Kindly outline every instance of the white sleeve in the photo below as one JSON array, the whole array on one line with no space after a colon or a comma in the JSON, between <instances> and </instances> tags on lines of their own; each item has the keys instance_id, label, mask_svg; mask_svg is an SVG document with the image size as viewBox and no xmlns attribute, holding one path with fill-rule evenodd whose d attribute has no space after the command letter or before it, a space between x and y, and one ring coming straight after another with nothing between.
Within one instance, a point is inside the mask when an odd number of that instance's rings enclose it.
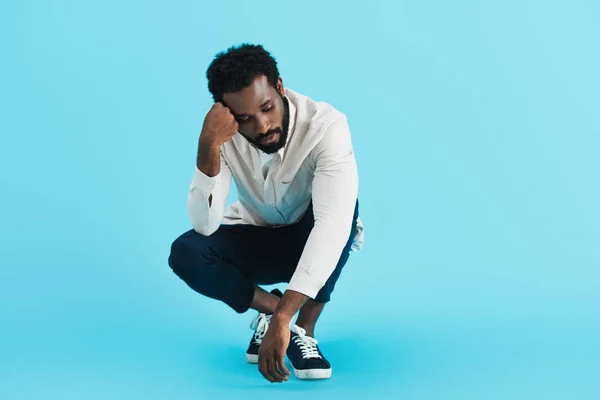
<instances>
[{"instance_id":1,"label":"white sleeve","mask_svg":"<svg viewBox=\"0 0 600 400\"><path fill-rule=\"evenodd\" d=\"M344 248L350 236L358 192L358 175L357 166L351 140L350 130L346 119L332 123L328 128L321 142L315 147L316 165L312 189L312 199L315 222L288 288L314 298L335 269Z\"/></svg>"},{"instance_id":2,"label":"white sleeve","mask_svg":"<svg viewBox=\"0 0 600 400\"><path fill-rule=\"evenodd\" d=\"M188 196L187 207L189 216L194 230L200 234L208 236L215 232L219 227L223 218L227 199L231 185L232 174L221 152L220 155L220 173L214 177L209 177L203 173L196 167L194 173Z\"/></svg>"}]
</instances>

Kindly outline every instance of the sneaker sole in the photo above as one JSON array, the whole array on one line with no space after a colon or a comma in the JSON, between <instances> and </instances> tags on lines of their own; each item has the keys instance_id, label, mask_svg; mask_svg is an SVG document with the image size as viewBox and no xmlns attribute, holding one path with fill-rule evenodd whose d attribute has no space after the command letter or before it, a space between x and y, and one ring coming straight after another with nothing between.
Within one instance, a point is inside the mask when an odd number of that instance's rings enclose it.
<instances>
[{"instance_id":1,"label":"sneaker sole","mask_svg":"<svg viewBox=\"0 0 600 400\"><path fill-rule=\"evenodd\" d=\"M332 374L332 368L326 369L318 369L298 370L293 368L295 375L297 379L306 380L327 379L331 378Z\"/></svg>"},{"instance_id":2,"label":"sneaker sole","mask_svg":"<svg viewBox=\"0 0 600 400\"><path fill-rule=\"evenodd\" d=\"M258 364L258 355L252 354L250 354L246 353L246 359L248 363L253 364Z\"/></svg>"},{"instance_id":3,"label":"sneaker sole","mask_svg":"<svg viewBox=\"0 0 600 400\"><path fill-rule=\"evenodd\" d=\"M306 380L329 379L332 375L332 369L321 369L299 370L293 368L296 379ZM253 364L258 364L258 355L246 353L246 359L248 363Z\"/></svg>"}]
</instances>

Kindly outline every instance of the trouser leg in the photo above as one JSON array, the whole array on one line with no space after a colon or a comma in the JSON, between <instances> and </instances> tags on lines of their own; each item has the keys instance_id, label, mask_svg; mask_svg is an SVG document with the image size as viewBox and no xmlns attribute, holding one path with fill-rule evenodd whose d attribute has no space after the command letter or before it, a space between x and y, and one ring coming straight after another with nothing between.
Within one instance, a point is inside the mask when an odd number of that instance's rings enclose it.
<instances>
[{"instance_id":1,"label":"trouser leg","mask_svg":"<svg viewBox=\"0 0 600 400\"><path fill-rule=\"evenodd\" d=\"M172 243L169 264L173 271L191 288L202 295L222 301L239 313L247 311L250 306L256 286L287 282L291 279L301 256L307 239L314 224L314 217L311 204L304 216L298 223L284 227L272 228L247 225L221 225L217 231L209 236L203 236L192 230L184 233ZM358 214L358 200L357 202L350 237L331 276L314 300L320 303L328 302L341 272L349 257Z\"/></svg>"}]
</instances>

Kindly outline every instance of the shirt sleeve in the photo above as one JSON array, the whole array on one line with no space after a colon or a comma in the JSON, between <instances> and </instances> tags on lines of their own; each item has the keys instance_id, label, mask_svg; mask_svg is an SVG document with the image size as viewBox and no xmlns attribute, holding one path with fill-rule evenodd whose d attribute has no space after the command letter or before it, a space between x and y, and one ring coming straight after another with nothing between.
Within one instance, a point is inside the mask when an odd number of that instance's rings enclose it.
<instances>
[{"instance_id":1,"label":"shirt sleeve","mask_svg":"<svg viewBox=\"0 0 600 400\"><path fill-rule=\"evenodd\" d=\"M209 236L219 228L224 215L227 199L231 185L232 174L221 152L220 155L220 173L214 177L209 177L203 173L196 167L194 173L188 196L187 207L189 216L194 230L202 235Z\"/></svg>"},{"instance_id":2,"label":"shirt sleeve","mask_svg":"<svg viewBox=\"0 0 600 400\"><path fill-rule=\"evenodd\" d=\"M315 148L316 166L313 180L312 193L313 210L315 221L296 269L287 288L314 298L325 283L336 267L343 250L350 236L358 192L358 172L349 129L346 118L332 123L324 134L323 138Z\"/></svg>"}]
</instances>

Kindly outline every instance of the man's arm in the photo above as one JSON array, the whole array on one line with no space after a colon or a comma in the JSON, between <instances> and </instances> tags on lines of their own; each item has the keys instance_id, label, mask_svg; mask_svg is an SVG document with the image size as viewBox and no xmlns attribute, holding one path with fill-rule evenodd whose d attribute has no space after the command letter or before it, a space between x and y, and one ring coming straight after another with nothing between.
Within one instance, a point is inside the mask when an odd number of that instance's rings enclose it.
<instances>
[{"instance_id":1,"label":"man's arm","mask_svg":"<svg viewBox=\"0 0 600 400\"><path fill-rule=\"evenodd\" d=\"M233 137L237 132L239 126L230 110L220 102L216 102L206 114L199 140L195 173L190 188L187 206L189 216L195 231L202 235L209 236L217 230L224 215L226 200L230 189L232 174L222 154L222 145Z\"/></svg>"},{"instance_id":2,"label":"man's arm","mask_svg":"<svg viewBox=\"0 0 600 400\"><path fill-rule=\"evenodd\" d=\"M350 235L358 193L358 170L352 145L350 132L346 119L333 123L326 131L323 138L315 149L316 165L312 189L312 198L315 221L294 274L288 286L288 290L292 290L314 298L327 281L337 264Z\"/></svg>"},{"instance_id":3,"label":"man's arm","mask_svg":"<svg viewBox=\"0 0 600 400\"><path fill-rule=\"evenodd\" d=\"M194 230L202 235L209 236L217 230L222 220L231 184L231 172L220 151L220 146L216 147L204 146L200 142L198 154L198 158L188 198L187 207L189 216Z\"/></svg>"},{"instance_id":4,"label":"man's arm","mask_svg":"<svg viewBox=\"0 0 600 400\"><path fill-rule=\"evenodd\" d=\"M315 149L316 165L312 192L313 210L315 222L305 246L298 265L290 282L274 313L268 330L259 349L259 370L264 377L272 382L287 381L290 373L285 366L284 357L290 338L289 323L295 314L309 298L314 298L324 285L336 266L350 234L358 192L358 175L347 120L333 122Z\"/></svg>"},{"instance_id":5,"label":"man's arm","mask_svg":"<svg viewBox=\"0 0 600 400\"><path fill-rule=\"evenodd\" d=\"M280 300L278 305L275 310L272 318L274 319L273 323L277 323L288 324L296 313L304 304L309 298L309 296L299 292L293 290L287 289L284 294Z\"/></svg>"}]
</instances>

